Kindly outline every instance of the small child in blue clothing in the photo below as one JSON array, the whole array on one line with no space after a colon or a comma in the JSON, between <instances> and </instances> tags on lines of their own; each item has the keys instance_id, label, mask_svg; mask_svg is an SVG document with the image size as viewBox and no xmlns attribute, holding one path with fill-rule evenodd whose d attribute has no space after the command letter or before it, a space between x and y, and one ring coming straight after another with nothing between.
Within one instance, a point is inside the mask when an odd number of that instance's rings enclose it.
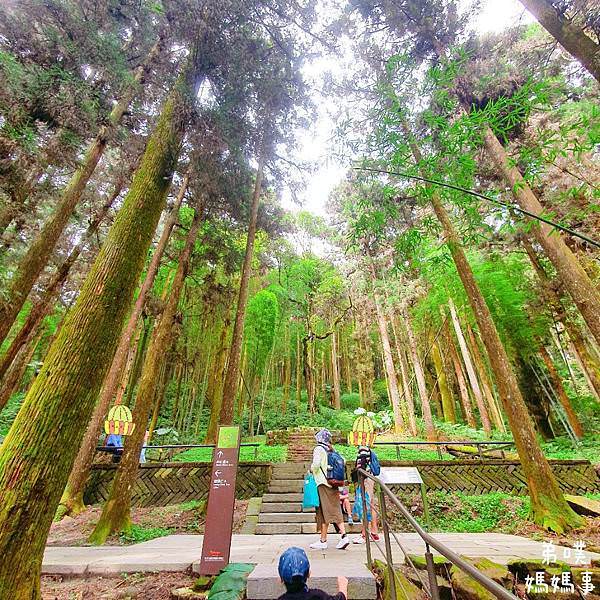
<instances>
[{"instance_id":1,"label":"small child in blue clothing","mask_svg":"<svg viewBox=\"0 0 600 600\"><path fill-rule=\"evenodd\" d=\"M342 508L342 512L347 515L348 522L349 526L354 524L352 513L352 508L349 499L349 486L344 486L339 488L340 503Z\"/></svg>"}]
</instances>

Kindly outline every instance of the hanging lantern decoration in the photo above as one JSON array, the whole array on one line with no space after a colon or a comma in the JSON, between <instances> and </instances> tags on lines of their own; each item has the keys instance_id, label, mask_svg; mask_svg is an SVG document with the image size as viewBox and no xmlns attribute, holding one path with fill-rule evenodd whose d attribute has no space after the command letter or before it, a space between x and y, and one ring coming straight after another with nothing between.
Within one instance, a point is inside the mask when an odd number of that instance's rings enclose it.
<instances>
[{"instance_id":1,"label":"hanging lantern decoration","mask_svg":"<svg viewBox=\"0 0 600 600\"><path fill-rule=\"evenodd\" d=\"M104 429L106 434L130 435L136 427L132 421L132 414L129 408L123 405L115 405L110 410L104 424Z\"/></svg>"},{"instance_id":2,"label":"hanging lantern decoration","mask_svg":"<svg viewBox=\"0 0 600 600\"><path fill-rule=\"evenodd\" d=\"M374 425L370 417L363 415L359 415L355 420L353 424L352 431L349 433L348 438L349 444L355 446L371 446L375 443L376 434Z\"/></svg>"}]
</instances>

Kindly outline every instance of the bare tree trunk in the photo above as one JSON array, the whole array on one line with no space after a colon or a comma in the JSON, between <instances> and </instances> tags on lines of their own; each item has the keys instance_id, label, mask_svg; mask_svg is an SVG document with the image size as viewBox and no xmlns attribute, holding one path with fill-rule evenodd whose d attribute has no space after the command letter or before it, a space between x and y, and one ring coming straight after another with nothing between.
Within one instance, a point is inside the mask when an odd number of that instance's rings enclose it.
<instances>
[{"instance_id":1,"label":"bare tree trunk","mask_svg":"<svg viewBox=\"0 0 600 600\"><path fill-rule=\"evenodd\" d=\"M402 383L403 393L403 404L406 408L406 421L413 436L417 436L418 432L415 413L414 400L410 389L408 375L408 367L406 357L404 351L401 347L399 338L396 329L394 315L390 314L390 321L394 338L395 346L400 366L400 379Z\"/></svg>"},{"instance_id":2,"label":"bare tree trunk","mask_svg":"<svg viewBox=\"0 0 600 600\"><path fill-rule=\"evenodd\" d=\"M398 388L398 383L387 327L387 323L385 315L376 292L374 292L374 301L378 325L383 352L385 372L387 377L390 400L392 407L394 419L394 430L396 434L401 433L404 427L400 406L400 396ZM370 264L372 284L374 284L376 279L373 263Z\"/></svg>"},{"instance_id":3,"label":"bare tree trunk","mask_svg":"<svg viewBox=\"0 0 600 600\"><path fill-rule=\"evenodd\" d=\"M290 339L289 324L286 323L285 328L284 342L285 346L284 372L283 375L283 387L282 410L283 414L286 414L290 397L291 375L291 356Z\"/></svg>"},{"instance_id":4,"label":"bare tree trunk","mask_svg":"<svg viewBox=\"0 0 600 600\"><path fill-rule=\"evenodd\" d=\"M93 459L98 438L101 432L103 422L115 393L126 362L129 355L136 355L135 350L130 351L131 341L144 307L147 296L152 287L173 228L179 216L179 211L189 180L187 174L183 181L175 202L165 222L164 227L139 293L125 328L122 333L109 370L104 380L101 392L72 468L70 476L60 501L57 517L60 518L66 514L77 514L85 508L83 501L83 493ZM127 369L124 376L127 378Z\"/></svg>"},{"instance_id":5,"label":"bare tree trunk","mask_svg":"<svg viewBox=\"0 0 600 600\"><path fill-rule=\"evenodd\" d=\"M455 371L461 399L461 404L466 421L469 426L473 428L477 427L476 421L473 414L472 408L464 373L457 351L449 331L447 331L446 339L448 340L448 347Z\"/></svg>"},{"instance_id":6,"label":"bare tree trunk","mask_svg":"<svg viewBox=\"0 0 600 600\"><path fill-rule=\"evenodd\" d=\"M20 348L30 337L31 333L52 310L54 301L59 293L62 285L66 280L73 265L76 261L87 243L95 233L116 199L122 191L124 181L120 180L109 197L102 207L98 210L83 236L57 270L39 299L32 307L25 322L10 344L0 363L0 379L3 377Z\"/></svg>"},{"instance_id":7,"label":"bare tree trunk","mask_svg":"<svg viewBox=\"0 0 600 600\"><path fill-rule=\"evenodd\" d=\"M340 382L338 361L337 348L337 336L335 330L331 337L332 342L331 351L331 357L333 392L334 408L337 410L341 409L341 403Z\"/></svg>"},{"instance_id":8,"label":"bare tree trunk","mask_svg":"<svg viewBox=\"0 0 600 600\"><path fill-rule=\"evenodd\" d=\"M20 348L10 368L3 379L0 389L0 413L6 405L13 394L17 391L40 340L44 333L44 329L40 329L35 336L32 331L29 338Z\"/></svg>"},{"instance_id":9,"label":"bare tree trunk","mask_svg":"<svg viewBox=\"0 0 600 600\"><path fill-rule=\"evenodd\" d=\"M584 429L578 417L564 388L563 384L550 355L542 343L540 344L539 351L541 356L548 371L549 376L552 383L569 422L575 434L578 438L582 438L584 434Z\"/></svg>"},{"instance_id":10,"label":"bare tree trunk","mask_svg":"<svg viewBox=\"0 0 600 600\"><path fill-rule=\"evenodd\" d=\"M238 300L235 320L224 385L220 419L220 424L229 425L233 423L235 399L237 394L239 377L245 315L248 296L248 287L250 278L259 203L265 158L264 143L260 155L251 207L250 218L248 228L246 249L242 268Z\"/></svg>"},{"instance_id":11,"label":"bare tree trunk","mask_svg":"<svg viewBox=\"0 0 600 600\"><path fill-rule=\"evenodd\" d=\"M600 344L600 295L576 257L564 242L559 232L544 223L534 223L531 231L555 268L559 277L575 303L596 341ZM489 126L485 126L484 131L485 146L492 161L511 189L514 197L520 207L538 215L543 214L543 207L516 167L512 166L506 152Z\"/></svg>"},{"instance_id":12,"label":"bare tree trunk","mask_svg":"<svg viewBox=\"0 0 600 600\"><path fill-rule=\"evenodd\" d=\"M11 280L6 298L0 305L0 343L5 339L37 279L47 264L56 245L85 189L88 182L102 156L110 138L128 108L161 48L162 39L158 41L147 56L143 64L138 67L133 74L130 85L125 91L124 95L115 105L108 117L108 124L101 127L95 139L88 148L81 164L64 190L55 211L30 245L26 254L20 261L17 270Z\"/></svg>"},{"instance_id":13,"label":"bare tree trunk","mask_svg":"<svg viewBox=\"0 0 600 600\"><path fill-rule=\"evenodd\" d=\"M296 342L296 381L295 379L296 387L296 412L299 412L301 403L302 373L301 375L302 363L302 352L301 348L300 335L298 331Z\"/></svg>"},{"instance_id":14,"label":"bare tree trunk","mask_svg":"<svg viewBox=\"0 0 600 600\"><path fill-rule=\"evenodd\" d=\"M484 431L489 435L491 432L491 426L487 410L484 401L482 391L479 384L475 370L460 323L453 301L449 298L449 304L450 312L455 331L469 380L480 416Z\"/></svg>"},{"instance_id":15,"label":"bare tree trunk","mask_svg":"<svg viewBox=\"0 0 600 600\"><path fill-rule=\"evenodd\" d=\"M456 423L456 417L454 407L454 401L451 392L447 383L446 375L438 343L432 339L432 357L437 377L437 381L440 392L442 404L443 416L444 420L452 423Z\"/></svg>"},{"instance_id":16,"label":"bare tree trunk","mask_svg":"<svg viewBox=\"0 0 600 600\"><path fill-rule=\"evenodd\" d=\"M413 364L413 367L421 402L422 413L425 424L426 436L429 441L435 441L438 437L434 426L432 413L427 390L423 368L418 354L416 342L408 313L403 314L407 335L409 348Z\"/></svg>"},{"instance_id":17,"label":"bare tree trunk","mask_svg":"<svg viewBox=\"0 0 600 600\"><path fill-rule=\"evenodd\" d=\"M316 413L316 406L315 387L312 358L310 338L306 337L302 337L302 360L304 373L304 377L307 394L308 405L308 409L311 414Z\"/></svg>"},{"instance_id":18,"label":"bare tree trunk","mask_svg":"<svg viewBox=\"0 0 600 600\"><path fill-rule=\"evenodd\" d=\"M534 15L539 22L567 51L583 64L596 80L600 83L600 46L591 39L582 28L575 24L559 12L550 0L521 0L522 4Z\"/></svg>"},{"instance_id":19,"label":"bare tree trunk","mask_svg":"<svg viewBox=\"0 0 600 600\"><path fill-rule=\"evenodd\" d=\"M477 370L479 374L479 379L485 397L487 401L488 408L495 426L499 430L505 432L506 430L499 408L496 403L492 390L492 386L487 376L484 359L481 354L474 334L471 327L467 323L467 333L469 338L471 353Z\"/></svg>"},{"instance_id":20,"label":"bare tree trunk","mask_svg":"<svg viewBox=\"0 0 600 600\"><path fill-rule=\"evenodd\" d=\"M131 526L130 516L131 494L138 471L139 459L153 402L157 380L162 365L171 348L173 324L179 301L189 266L197 234L202 221L200 210L196 210L184 247L180 256L177 271L168 300L149 348L140 380L134 412L134 429L126 441L122 457L112 483L110 495L105 504L102 513L94 530L90 536L90 541L95 544L102 544L110 534L123 530L128 530Z\"/></svg>"}]
</instances>

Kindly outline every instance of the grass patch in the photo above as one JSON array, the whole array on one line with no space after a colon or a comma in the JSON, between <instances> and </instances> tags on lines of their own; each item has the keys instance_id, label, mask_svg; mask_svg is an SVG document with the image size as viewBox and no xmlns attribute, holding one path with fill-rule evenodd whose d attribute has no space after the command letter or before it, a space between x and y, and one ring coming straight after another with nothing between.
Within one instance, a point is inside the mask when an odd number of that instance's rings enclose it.
<instances>
[{"instance_id":1,"label":"grass patch","mask_svg":"<svg viewBox=\"0 0 600 600\"><path fill-rule=\"evenodd\" d=\"M174 529L170 528L156 527L146 527L133 524L129 532L122 532L119 537L122 544L132 544L139 543L166 536L173 533Z\"/></svg>"},{"instance_id":2,"label":"grass patch","mask_svg":"<svg viewBox=\"0 0 600 600\"><path fill-rule=\"evenodd\" d=\"M427 494L431 524L430 531L441 532L474 533L492 532L505 533L513 533L527 523L530 509L529 497L515 496L499 492L481 495L468 495L460 493L451 493L435 491ZM406 505L411 507L417 519L426 527L421 500L418 495L414 495ZM401 523L402 519L395 514L395 518Z\"/></svg>"},{"instance_id":3,"label":"grass patch","mask_svg":"<svg viewBox=\"0 0 600 600\"><path fill-rule=\"evenodd\" d=\"M549 458L566 460L571 459L587 459L593 464L600 464L600 435L594 434L588 434L574 447L571 441L568 437L559 437L543 444L542 449L545 455Z\"/></svg>"},{"instance_id":4,"label":"grass patch","mask_svg":"<svg viewBox=\"0 0 600 600\"><path fill-rule=\"evenodd\" d=\"M283 445L269 446L262 444L258 447L258 451L255 457L255 448L251 447L242 447L240 450L240 462L251 462L253 461L278 463L285 462L287 458L287 446ZM174 461L189 462L212 462L213 448L194 448L176 455L173 459Z\"/></svg>"}]
</instances>

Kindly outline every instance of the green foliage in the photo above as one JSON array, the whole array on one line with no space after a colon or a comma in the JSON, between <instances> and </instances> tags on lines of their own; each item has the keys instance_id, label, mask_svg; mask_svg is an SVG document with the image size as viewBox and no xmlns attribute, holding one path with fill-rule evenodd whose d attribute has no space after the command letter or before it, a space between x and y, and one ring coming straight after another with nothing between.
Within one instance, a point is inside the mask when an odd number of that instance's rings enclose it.
<instances>
[{"instance_id":1,"label":"green foliage","mask_svg":"<svg viewBox=\"0 0 600 600\"><path fill-rule=\"evenodd\" d=\"M123 544L136 544L172 534L174 530L170 528L154 527L145 527L133 524L128 532L122 532L120 535L120 542Z\"/></svg>"},{"instance_id":2,"label":"green foliage","mask_svg":"<svg viewBox=\"0 0 600 600\"><path fill-rule=\"evenodd\" d=\"M566 436L558 437L553 440L543 443L542 448L546 456L553 459L585 459L596 465L600 464L600 436L596 433L587 434L574 448L572 440Z\"/></svg>"},{"instance_id":3,"label":"green foliage","mask_svg":"<svg viewBox=\"0 0 600 600\"><path fill-rule=\"evenodd\" d=\"M432 530L443 532L458 532L473 533L494 532L511 533L527 522L529 511L529 497L513 496L499 492L474 496L460 493L435 492L428 492L429 508ZM424 518L418 518L424 525Z\"/></svg>"},{"instance_id":4,"label":"green foliage","mask_svg":"<svg viewBox=\"0 0 600 600\"><path fill-rule=\"evenodd\" d=\"M341 404L342 409L352 411L356 410L360 405L360 394L353 392L351 393L346 393L342 394L340 398Z\"/></svg>"},{"instance_id":5,"label":"green foliage","mask_svg":"<svg viewBox=\"0 0 600 600\"><path fill-rule=\"evenodd\" d=\"M271 291L264 289L253 296L250 300L247 307L244 334L244 341L248 358L252 367L253 375L257 377L262 375L267 358L273 347L279 312L278 297Z\"/></svg>"},{"instance_id":6,"label":"green foliage","mask_svg":"<svg viewBox=\"0 0 600 600\"><path fill-rule=\"evenodd\" d=\"M235 563L231 563L222 571L215 581L209 592L207 597L211 600L242 600L246 587L246 580L254 568L254 564Z\"/></svg>"},{"instance_id":7,"label":"green foliage","mask_svg":"<svg viewBox=\"0 0 600 600\"><path fill-rule=\"evenodd\" d=\"M24 393L19 393L12 396L5 407L0 413L0 436L5 436L10 428L20 408L25 395Z\"/></svg>"},{"instance_id":8,"label":"green foliage","mask_svg":"<svg viewBox=\"0 0 600 600\"><path fill-rule=\"evenodd\" d=\"M285 462L287 457L287 446L277 445L271 447L261 443L255 458L255 447L242 447L240 450L240 462L246 462L258 461L263 462ZM213 448L194 448L178 454L174 457L173 461L184 462L208 462L212 461Z\"/></svg>"}]
</instances>

